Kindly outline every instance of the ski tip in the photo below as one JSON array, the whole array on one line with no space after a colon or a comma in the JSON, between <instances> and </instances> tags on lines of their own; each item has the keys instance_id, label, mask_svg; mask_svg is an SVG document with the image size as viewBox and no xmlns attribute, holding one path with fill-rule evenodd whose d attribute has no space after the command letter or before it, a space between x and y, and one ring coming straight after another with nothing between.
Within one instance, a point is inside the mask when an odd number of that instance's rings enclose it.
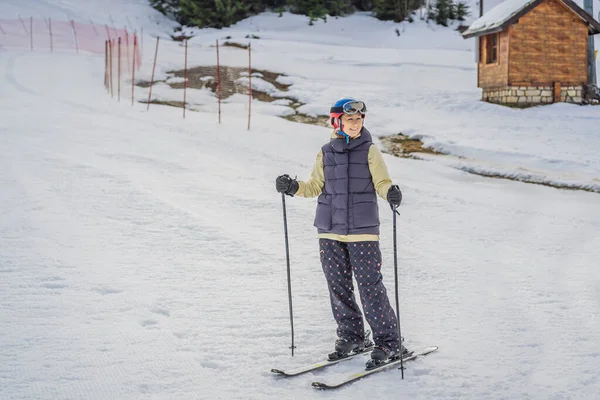
<instances>
[{"instance_id":1,"label":"ski tip","mask_svg":"<svg viewBox=\"0 0 600 400\"><path fill-rule=\"evenodd\" d=\"M418 351L416 351L413 353L413 357L417 358L415 357L425 356L434 352L438 350L440 348L437 346L430 346Z\"/></svg>"}]
</instances>

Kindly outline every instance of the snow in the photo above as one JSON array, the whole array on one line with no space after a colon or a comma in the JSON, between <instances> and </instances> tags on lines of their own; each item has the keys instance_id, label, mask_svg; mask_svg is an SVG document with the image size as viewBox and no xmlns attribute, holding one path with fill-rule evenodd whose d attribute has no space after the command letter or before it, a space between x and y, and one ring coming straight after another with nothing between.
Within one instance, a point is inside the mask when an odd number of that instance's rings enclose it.
<instances>
[{"instance_id":1,"label":"snow","mask_svg":"<svg viewBox=\"0 0 600 400\"><path fill-rule=\"evenodd\" d=\"M521 10L537 0L505 0L494 7L472 23L464 34L469 34L484 30L492 29L500 26L514 15L521 11Z\"/></svg>"},{"instance_id":2,"label":"snow","mask_svg":"<svg viewBox=\"0 0 600 400\"><path fill-rule=\"evenodd\" d=\"M600 391L598 373L600 333L600 249L600 107L562 104L519 110L479 102L472 40L465 40L455 31L421 22L399 24L377 21L362 13L309 26L305 17L265 13L223 30L202 30L190 43L190 66L211 64L216 38L248 43L247 34L260 36L252 41L254 68L287 74L278 81L293 84L286 95L303 101L302 112L324 115L335 98L356 95L370 105L366 125L375 137L403 132L449 155L406 159L384 154L391 176L405 194L398 221L398 259L402 329L409 348L440 345L437 353L407 365L404 382L396 371L377 374L340 391L324 394L309 387L312 380L328 380L362 368L363 360L350 361L325 371L287 380L275 379L269 369L293 367L320 360L331 348L336 336L313 227L315 199L287 198L296 352L291 358L284 238L281 198L274 190L274 177L285 172L306 179L318 150L331 134L327 128L290 122L278 116L291 112L284 99L273 104L252 101L252 130L246 130L247 96L235 95L222 105L223 122L218 124L214 94L202 89L187 94L192 108L183 120L181 109L113 99L103 89L104 58L95 54L0 48L0 378L0 399L279 399L283 398L482 399L594 399ZM149 80L155 35L162 37L157 77L175 79L168 71L184 66L181 44L167 41L172 26L139 0L11 0L0 3L1 18L68 16L82 22L128 24L145 31L141 79ZM394 276L391 210L381 199L383 273L388 292L393 300ZM590 190L568 190L476 175L465 171L501 175ZM161 83L153 88L153 98L181 100L181 92ZM248 54L239 49L222 49L229 65L244 65ZM146 100L149 92L136 87L136 100ZM257 75L251 81L262 89L268 85Z\"/></svg>"}]
</instances>

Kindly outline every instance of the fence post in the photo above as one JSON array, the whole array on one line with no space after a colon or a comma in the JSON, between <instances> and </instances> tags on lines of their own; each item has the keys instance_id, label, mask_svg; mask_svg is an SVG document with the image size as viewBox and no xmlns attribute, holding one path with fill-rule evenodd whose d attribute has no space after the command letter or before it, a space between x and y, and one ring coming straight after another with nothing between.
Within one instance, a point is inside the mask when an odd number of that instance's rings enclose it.
<instances>
[{"instance_id":1,"label":"fence post","mask_svg":"<svg viewBox=\"0 0 600 400\"><path fill-rule=\"evenodd\" d=\"M52 30L51 19L49 16L48 21L49 32L50 38L50 42L51 52L53 52L53 39Z\"/></svg>"},{"instance_id":2,"label":"fence post","mask_svg":"<svg viewBox=\"0 0 600 400\"><path fill-rule=\"evenodd\" d=\"M219 47L219 43L217 38L216 42L217 60L217 83L218 105L218 119L219 125L221 122L221 89L220 68Z\"/></svg>"},{"instance_id":3,"label":"fence post","mask_svg":"<svg viewBox=\"0 0 600 400\"><path fill-rule=\"evenodd\" d=\"M118 31L116 30L115 23L113 19L111 14L109 14L109 18L111 22L115 36L115 37L118 36Z\"/></svg>"},{"instance_id":4,"label":"fence post","mask_svg":"<svg viewBox=\"0 0 600 400\"><path fill-rule=\"evenodd\" d=\"M143 25L141 28L141 36L140 34L141 42L141 49L140 47L141 58L143 58L144 48L144 41L143 36L144 38L144 34Z\"/></svg>"},{"instance_id":5,"label":"fence post","mask_svg":"<svg viewBox=\"0 0 600 400\"><path fill-rule=\"evenodd\" d=\"M135 68L136 60L137 40L137 36L134 35L133 40L133 46L134 50L133 53L132 74L132 106L134 105L134 101L135 81Z\"/></svg>"},{"instance_id":6,"label":"fence post","mask_svg":"<svg viewBox=\"0 0 600 400\"><path fill-rule=\"evenodd\" d=\"M118 80L117 84L118 88L118 101L120 101L121 78L121 37L118 37L118 67L117 65L118 72L117 70Z\"/></svg>"},{"instance_id":7,"label":"fence post","mask_svg":"<svg viewBox=\"0 0 600 400\"><path fill-rule=\"evenodd\" d=\"M89 19L89 20L91 24L95 34L96 34L97 37L99 34L95 27L95 25L91 19Z\"/></svg>"},{"instance_id":8,"label":"fence post","mask_svg":"<svg viewBox=\"0 0 600 400\"><path fill-rule=\"evenodd\" d=\"M155 54L152 71L149 92L148 100L147 105L147 110L149 110L150 103L151 99L152 90L154 78L157 56L159 44L159 38L157 35L156 42L156 47Z\"/></svg>"},{"instance_id":9,"label":"fence post","mask_svg":"<svg viewBox=\"0 0 600 400\"><path fill-rule=\"evenodd\" d=\"M187 70L188 50L188 39L185 39L185 51L184 72L184 90L183 111L183 118L185 118L186 104L187 84Z\"/></svg>"},{"instance_id":10,"label":"fence post","mask_svg":"<svg viewBox=\"0 0 600 400\"><path fill-rule=\"evenodd\" d=\"M77 53L79 54L77 38L77 36L74 21L75 20L71 20L72 30L73 28L74 39L76 50Z\"/></svg>"},{"instance_id":11,"label":"fence post","mask_svg":"<svg viewBox=\"0 0 600 400\"><path fill-rule=\"evenodd\" d=\"M251 58L251 43L249 43L248 47L249 67L248 74L249 80L249 84L248 91L249 89L248 118L248 125L247 129L250 130L251 113L252 93L252 86L251 79L252 75Z\"/></svg>"},{"instance_id":12,"label":"fence post","mask_svg":"<svg viewBox=\"0 0 600 400\"><path fill-rule=\"evenodd\" d=\"M126 27L125 28L125 34L126 48L127 66L128 71L130 68L130 59L129 52L130 54L129 47L129 34Z\"/></svg>"},{"instance_id":13,"label":"fence post","mask_svg":"<svg viewBox=\"0 0 600 400\"><path fill-rule=\"evenodd\" d=\"M109 69L110 73L110 87L111 97L114 98L114 94L113 77L114 76L113 71L113 58L114 40L110 39L112 40L109 40L109 51L110 65Z\"/></svg>"},{"instance_id":14,"label":"fence post","mask_svg":"<svg viewBox=\"0 0 600 400\"><path fill-rule=\"evenodd\" d=\"M21 16L19 14L19 18L26 34L29 35L29 33L23 20Z\"/></svg>"},{"instance_id":15,"label":"fence post","mask_svg":"<svg viewBox=\"0 0 600 400\"><path fill-rule=\"evenodd\" d=\"M136 66L135 66L137 70L140 70L142 64L143 56L142 52L140 48L140 42L139 37L136 32L135 36L137 45L136 52Z\"/></svg>"},{"instance_id":16,"label":"fence post","mask_svg":"<svg viewBox=\"0 0 600 400\"><path fill-rule=\"evenodd\" d=\"M104 85L107 90L108 90L108 42L109 41L105 40L105 62L104 81Z\"/></svg>"}]
</instances>

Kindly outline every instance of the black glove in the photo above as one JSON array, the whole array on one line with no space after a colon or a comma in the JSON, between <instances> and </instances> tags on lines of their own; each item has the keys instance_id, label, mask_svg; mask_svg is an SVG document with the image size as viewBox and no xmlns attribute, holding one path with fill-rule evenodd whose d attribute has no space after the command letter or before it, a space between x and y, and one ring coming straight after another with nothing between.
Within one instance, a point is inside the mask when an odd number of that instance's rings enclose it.
<instances>
[{"instance_id":1,"label":"black glove","mask_svg":"<svg viewBox=\"0 0 600 400\"><path fill-rule=\"evenodd\" d=\"M294 196L297 191L298 191L299 185L296 179L291 178L286 174L276 177L276 190L280 193L284 193L290 196Z\"/></svg>"},{"instance_id":2,"label":"black glove","mask_svg":"<svg viewBox=\"0 0 600 400\"><path fill-rule=\"evenodd\" d=\"M397 206L396 207L400 205L402 201L402 194L398 186L396 185L392 185L389 189L387 195L387 199L389 203L393 206Z\"/></svg>"}]
</instances>

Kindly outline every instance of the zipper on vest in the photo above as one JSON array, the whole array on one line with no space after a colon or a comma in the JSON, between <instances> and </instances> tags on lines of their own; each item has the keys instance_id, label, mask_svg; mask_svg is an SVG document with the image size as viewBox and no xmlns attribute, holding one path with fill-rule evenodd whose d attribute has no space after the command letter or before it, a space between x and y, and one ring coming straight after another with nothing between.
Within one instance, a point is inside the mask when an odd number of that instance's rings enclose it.
<instances>
[{"instance_id":1,"label":"zipper on vest","mask_svg":"<svg viewBox=\"0 0 600 400\"><path fill-rule=\"evenodd\" d=\"M351 201L350 196L351 196L350 191L350 177L349 173L350 161L350 153L347 149L346 151L347 159L347 170L346 174L347 180L347 219L346 217L347 224L347 228L346 235L349 235L351 222L350 219L350 205Z\"/></svg>"}]
</instances>

